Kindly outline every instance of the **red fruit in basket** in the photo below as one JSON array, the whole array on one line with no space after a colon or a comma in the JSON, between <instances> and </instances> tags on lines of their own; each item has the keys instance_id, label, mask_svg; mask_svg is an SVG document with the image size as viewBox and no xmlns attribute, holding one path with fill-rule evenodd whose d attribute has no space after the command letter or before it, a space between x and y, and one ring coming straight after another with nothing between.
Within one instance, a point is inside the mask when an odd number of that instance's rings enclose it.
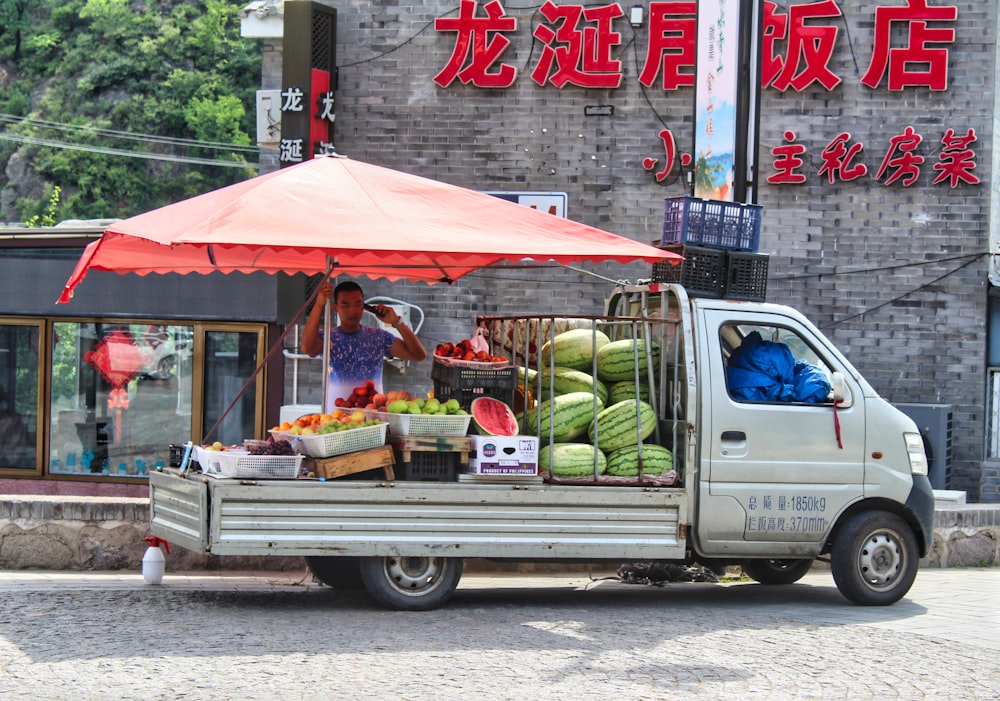
<instances>
[{"instance_id":1,"label":"red fruit in basket","mask_svg":"<svg viewBox=\"0 0 1000 701\"><path fill-rule=\"evenodd\" d=\"M377 393L372 396L371 401L376 406L381 404L383 405L387 403L387 395L382 393Z\"/></svg>"},{"instance_id":2,"label":"red fruit in basket","mask_svg":"<svg viewBox=\"0 0 1000 701\"><path fill-rule=\"evenodd\" d=\"M345 399L341 397L339 397L334 400L334 405L337 407L344 407L346 403Z\"/></svg>"}]
</instances>

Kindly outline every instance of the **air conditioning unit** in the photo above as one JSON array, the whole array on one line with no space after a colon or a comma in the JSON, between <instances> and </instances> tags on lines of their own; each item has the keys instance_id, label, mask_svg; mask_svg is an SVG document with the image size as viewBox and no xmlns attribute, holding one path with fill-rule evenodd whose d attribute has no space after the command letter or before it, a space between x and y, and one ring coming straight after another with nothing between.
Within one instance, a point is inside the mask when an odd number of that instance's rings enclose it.
<instances>
[{"instance_id":1,"label":"air conditioning unit","mask_svg":"<svg viewBox=\"0 0 1000 701\"><path fill-rule=\"evenodd\" d=\"M952 450L952 423L953 405L913 404L894 404L898 409L915 421L923 438L929 465L929 479L934 490L947 490L950 474Z\"/></svg>"}]
</instances>

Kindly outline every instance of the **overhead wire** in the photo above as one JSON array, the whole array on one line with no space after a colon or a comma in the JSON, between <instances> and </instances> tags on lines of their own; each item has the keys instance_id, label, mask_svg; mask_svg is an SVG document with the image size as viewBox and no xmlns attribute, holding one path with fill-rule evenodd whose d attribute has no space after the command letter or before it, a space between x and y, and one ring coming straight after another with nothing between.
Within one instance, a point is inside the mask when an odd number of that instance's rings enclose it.
<instances>
[{"instance_id":1,"label":"overhead wire","mask_svg":"<svg viewBox=\"0 0 1000 701\"><path fill-rule=\"evenodd\" d=\"M239 168L256 170L260 167L255 163L193 157L151 152L142 152L73 143L69 142L14 135L4 132L0 132L0 140L65 149L142 159L225 167Z\"/></svg>"},{"instance_id":2,"label":"overhead wire","mask_svg":"<svg viewBox=\"0 0 1000 701\"><path fill-rule=\"evenodd\" d=\"M76 125L29 117L0 113L0 123L30 126L74 133L84 132L94 135L162 144L190 146L201 148L244 152L252 154L259 154L259 147L222 142L201 140L131 132L95 127L90 125Z\"/></svg>"}]
</instances>

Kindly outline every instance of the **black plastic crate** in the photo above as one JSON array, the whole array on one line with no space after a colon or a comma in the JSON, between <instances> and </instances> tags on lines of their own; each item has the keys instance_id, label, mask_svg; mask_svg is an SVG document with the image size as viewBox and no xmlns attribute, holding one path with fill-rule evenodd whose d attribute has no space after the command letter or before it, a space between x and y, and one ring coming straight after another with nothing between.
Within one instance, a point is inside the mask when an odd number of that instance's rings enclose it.
<instances>
[{"instance_id":1,"label":"black plastic crate","mask_svg":"<svg viewBox=\"0 0 1000 701\"><path fill-rule=\"evenodd\" d=\"M449 366L436 362L432 366L431 378L434 386L434 397L443 402L453 398L457 399L462 407L467 410L471 407L471 403L474 399L485 396L497 399L504 402L509 406L514 406L514 395L517 384L517 369L513 367L494 369L486 369Z\"/></svg>"},{"instance_id":2,"label":"black plastic crate","mask_svg":"<svg viewBox=\"0 0 1000 701\"><path fill-rule=\"evenodd\" d=\"M666 198L661 244L685 244L754 252L758 250L761 225L762 206L714 200L706 200L687 195L680 197Z\"/></svg>"},{"instance_id":3,"label":"black plastic crate","mask_svg":"<svg viewBox=\"0 0 1000 701\"><path fill-rule=\"evenodd\" d=\"M666 261L653 264L652 282L677 283L684 285L689 295L705 297L720 298L724 296L726 285L726 250L679 244L666 244L658 247L682 255L685 259L676 265Z\"/></svg>"},{"instance_id":4,"label":"black plastic crate","mask_svg":"<svg viewBox=\"0 0 1000 701\"><path fill-rule=\"evenodd\" d=\"M765 254L730 251L728 255L725 297L729 299L752 301L764 301L766 296L769 260L769 256Z\"/></svg>"},{"instance_id":5,"label":"black plastic crate","mask_svg":"<svg viewBox=\"0 0 1000 701\"><path fill-rule=\"evenodd\" d=\"M459 453L442 451L409 451L410 461L402 461L397 450L396 478L408 481L424 481L447 482L456 481Z\"/></svg>"}]
</instances>

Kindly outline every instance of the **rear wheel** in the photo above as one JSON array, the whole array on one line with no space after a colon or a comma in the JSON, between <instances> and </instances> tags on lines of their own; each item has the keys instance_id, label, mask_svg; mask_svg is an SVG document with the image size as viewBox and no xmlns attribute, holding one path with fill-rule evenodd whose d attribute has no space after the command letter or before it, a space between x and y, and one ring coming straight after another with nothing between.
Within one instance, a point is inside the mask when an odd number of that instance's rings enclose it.
<instances>
[{"instance_id":1,"label":"rear wheel","mask_svg":"<svg viewBox=\"0 0 1000 701\"><path fill-rule=\"evenodd\" d=\"M388 556L362 558L360 562L360 575L366 589L375 601L388 608L398 610L428 610L439 606L446 602L457 587L462 574L463 562L461 558L441 558Z\"/></svg>"},{"instance_id":2,"label":"rear wheel","mask_svg":"<svg viewBox=\"0 0 1000 701\"><path fill-rule=\"evenodd\" d=\"M831 552L831 568L836 585L843 595L856 604L869 606L894 604L908 592L916 576L919 554L916 538L911 529L899 516L885 511L861 512L851 517L836 534Z\"/></svg>"},{"instance_id":3,"label":"rear wheel","mask_svg":"<svg viewBox=\"0 0 1000 701\"><path fill-rule=\"evenodd\" d=\"M313 556L305 556L305 561L308 568L317 579L324 584L338 591L345 591L360 590L364 588L360 572L359 564L361 558L357 557Z\"/></svg>"},{"instance_id":4,"label":"rear wheel","mask_svg":"<svg viewBox=\"0 0 1000 701\"><path fill-rule=\"evenodd\" d=\"M813 563L813 559L753 559L744 561L741 565L743 572L748 576L759 583L767 585L782 585L791 584L801 579L811 568Z\"/></svg>"}]
</instances>

